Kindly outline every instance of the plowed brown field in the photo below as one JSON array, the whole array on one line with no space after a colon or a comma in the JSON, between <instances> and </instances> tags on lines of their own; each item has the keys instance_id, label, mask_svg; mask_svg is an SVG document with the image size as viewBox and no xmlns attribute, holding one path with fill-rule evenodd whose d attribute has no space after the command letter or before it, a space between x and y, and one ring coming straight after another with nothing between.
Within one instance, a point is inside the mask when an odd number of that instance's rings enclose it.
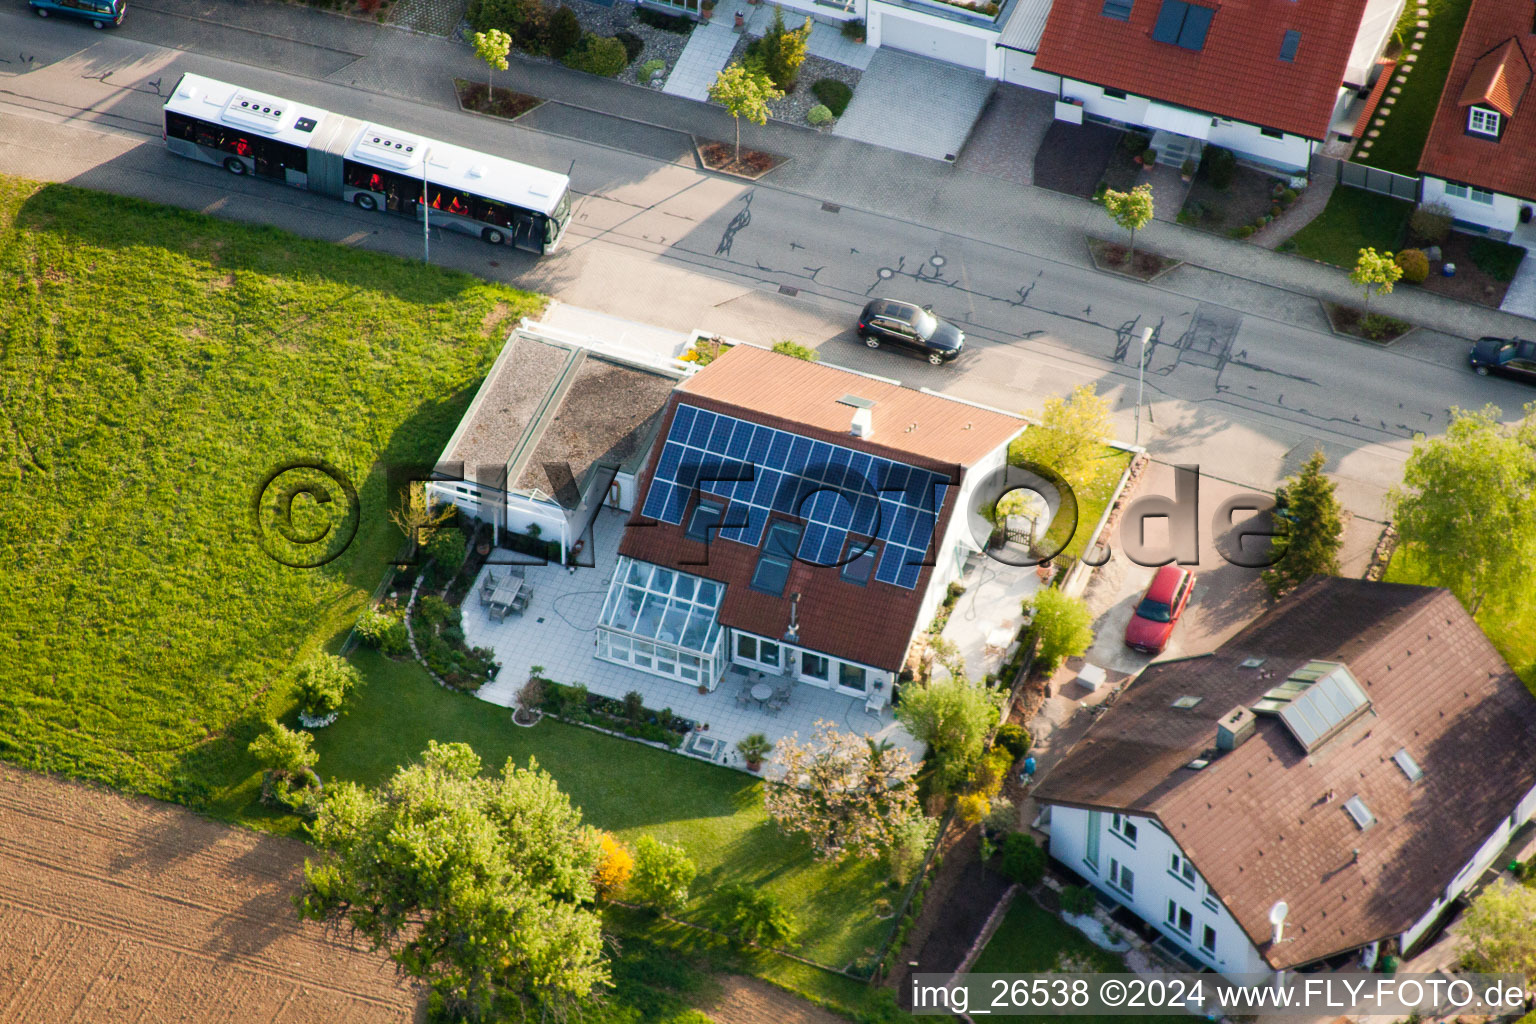
<instances>
[{"instance_id":1,"label":"plowed brown field","mask_svg":"<svg viewBox=\"0 0 1536 1024\"><path fill-rule=\"evenodd\" d=\"M0 1021L148 1024L227 1021L236 1024L402 1024L418 1016L418 1000L385 959L320 928L298 922L289 899L300 883L305 845L219 825L173 805L119 795L0 766Z\"/></svg>"}]
</instances>

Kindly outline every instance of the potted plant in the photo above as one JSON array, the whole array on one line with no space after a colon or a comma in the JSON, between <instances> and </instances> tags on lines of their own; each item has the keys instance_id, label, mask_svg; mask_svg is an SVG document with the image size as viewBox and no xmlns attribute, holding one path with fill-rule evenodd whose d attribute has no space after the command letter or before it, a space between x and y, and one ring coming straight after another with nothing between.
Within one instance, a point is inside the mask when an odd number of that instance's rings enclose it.
<instances>
[{"instance_id":1,"label":"potted plant","mask_svg":"<svg viewBox=\"0 0 1536 1024\"><path fill-rule=\"evenodd\" d=\"M1192 182L1196 169L1196 164L1193 158L1186 158L1181 167L1181 176L1183 181L1187 183Z\"/></svg>"},{"instance_id":2,"label":"potted plant","mask_svg":"<svg viewBox=\"0 0 1536 1024\"><path fill-rule=\"evenodd\" d=\"M715 0L701 0L701 16L703 21L707 23L711 20L715 4Z\"/></svg>"},{"instance_id":3,"label":"potted plant","mask_svg":"<svg viewBox=\"0 0 1536 1024\"><path fill-rule=\"evenodd\" d=\"M709 692L708 684L701 682L697 688L698 692L702 695L707 695Z\"/></svg>"},{"instance_id":4,"label":"potted plant","mask_svg":"<svg viewBox=\"0 0 1536 1024\"><path fill-rule=\"evenodd\" d=\"M774 748L774 744L768 740L763 733L757 732L747 736L737 743L737 749L745 760L747 769L754 772L759 770L764 759Z\"/></svg>"},{"instance_id":5,"label":"potted plant","mask_svg":"<svg viewBox=\"0 0 1536 1024\"><path fill-rule=\"evenodd\" d=\"M1143 165L1150 170L1156 165L1157 157L1157 152L1154 148L1148 147L1142 154L1142 161Z\"/></svg>"}]
</instances>

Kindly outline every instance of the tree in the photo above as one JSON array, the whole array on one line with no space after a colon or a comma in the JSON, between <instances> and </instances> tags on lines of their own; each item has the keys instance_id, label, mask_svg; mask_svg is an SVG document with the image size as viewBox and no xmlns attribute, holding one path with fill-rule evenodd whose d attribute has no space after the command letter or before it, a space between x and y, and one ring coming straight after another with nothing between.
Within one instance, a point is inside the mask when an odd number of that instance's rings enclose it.
<instances>
[{"instance_id":1,"label":"tree","mask_svg":"<svg viewBox=\"0 0 1536 1024\"><path fill-rule=\"evenodd\" d=\"M311 832L324 857L305 864L305 884L296 902L301 919L347 924L394 960L403 973L429 988L451 1016L475 1022L564 1012L609 983L593 881L603 856L599 837L535 760L524 770L508 762L497 776L480 776L481 759L466 744L433 742L416 764L400 768L377 790L343 782L329 792Z\"/></svg>"},{"instance_id":2,"label":"tree","mask_svg":"<svg viewBox=\"0 0 1536 1024\"><path fill-rule=\"evenodd\" d=\"M757 125L764 125L769 115L768 103L782 97L783 93L776 88L766 75L749 71L739 63L733 63L718 72L715 83L709 87L709 99L722 105L735 120L735 161L740 162L740 122L743 117Z\"/></svg>"},{"instance_id":3,"label":"tree","mask_svg":"<svg viewBox=\"0 0 1536 1024\"><path fill-rule=\"evenodd\" d=\"M784 768L782 784L768 787L764 799L768 814L784 832L808 838L817 857L830 860L849 855L869 859L880 856L890 844L896 824L916 812L915 766L905 750L869 741L857 734L837 731L832 722L817 721L817 733L809 743L801 743L795 734L778 741L778 761Z\"/></svg>"},{"instance_id":4,"label":"tree","mask_svg":"<svg viewBox=\"0 0 1536 1024\"><path fill-rule=\"evenodd\" d=\"M456 512L452 505L437 507L428 499L422 483L418 481L408 485L400 493L398 506L389 512L390 519L405 535L408 545L408 556L414 556L427 531L446 522Z\"/></svg>"},{"instance_id":5,"label":"tree","mask_svg":"<svg viewBox=\"0 0 1536 1024\"><path fill-rule=\"evenodd\" d=\"M455 576L464 563L467 554L464 533L457 526L441 526L433 530L424 547L425 554L434 561L439 578L446 581Z\"/></svg>"},{"instance_id":6,"label":"tree","mask_svg":"<svg viewBox=\"0 0 1536 1024\"><path fill-rule=\"evenodd\" d=\"M1403 269L1395 261L1392 252L1379 253L1372 247L1360 249L1356 265L1350 274L1351 281L1363 288L1367 313L1373 292L1380 294L1390 294L1395 283L1402 277Z\"/></svg>"},{"instance_id":7,"label":"tree","mask_svg":"<svg viewBox=\"0 0 1536 1024\"><path fill-rule=\"evenodd\" d=\"M306 731L290 729L280 723L270 722L266 731L250 743L248 749L264 772L272 775L293 778L301 776L313 767L318 761L318 755L312 749L313 735Z\"/></svg>"},{"instance_id":8,"label":"tree","mask_svg":"<svg viewBox=\"0 0 1536 1024\"><path fill-rule=\"evenodd\" d=\"M546 45L549 55L558 60L563 60L583 38L583 31L576 13L568 5L562 4L550 18L546 33Z\"/></svg>"},{"instance_id":9,"label":"tree","mask_svg":"<svg viewBox=\"0 0 1536 1024\"><path fill-rule=\"evenodd\" d=\"M938 820L919 814L914 814L896 823L892 830L891 842L886 851L886 860L892 876L898 884L905 885L921 865L929 848L937 837Z\"/></svg>"},{"instance_id":10,"label":"tree","mask_svg":"<svg viewBox=\"0 0 1536 1024\"><path fill-rule=\"evenodd\" d=\"M734 941L742 945L777 946L787 944L794 933L794 920L775 894L740 883L732 883L720 889L714 916L717 927Z\"/></svg>"},{"instance_id":11,"label":"tree","mask_svg":"<svg viewBox=\"0 0 1536 1024\"><path fill-rule=\"evenodd\" d=\"M1096 394L1095 384L1086 384L1075 387L1067 398L1054 395L1046 399L1041 410L1030 415L1037 421L1022 434L1012 454L1019 458L1053 470L1072 483L1090 479L1094 461L1099 458L1105 441L1113 434L1109 401Z\"/></svg>"},{"instance_id":12,"label":"tree","mask_svg":"<svg viewBox=\"0 0 1536 1024\"><path fill-rule=\"evenodd\" d=\"M1536 517L1531 514L1531 495L1536 486L1536 404L1526 406L1526 418L1512 431L1500 424L1500 409L1490 405L1477 412L1453 409L1451 423L1444 437L1418 440L1405 466L1403 484L1387 496L1400 541L1426 581L1450 588L1474 616L1486 605L1500 611L1536 586L1531 565L1536 564Z\"/></svg>"},{"instance_id":13,"label":"tree","mask_svg":"<svg viewBox=\"0 0 1536 1024\"><path fill-rule=\"evenodd\" d=\"M1151 222L1154 214L1153 194L1150 183L1143 183L1124 193L1113 189L1105 189L1102 200L1105 209L1116 224L1130 232L1130 257L1134 258L1135 233Z\"/></svg>"},{"instance_id":14,"label":"tree","mask_svg":"<svg viewBox=\"0 0 1536 1024\"><path fill-rule=\"evenodd\" d=\"M1040 882L1044 875L1046 867L1046 853L1029 833L1013 832L1007 836L1003 843L1002 872L1005 876L1027 887L1032 887Z\"/></svg>"},{"instance_id":15,"label":"tree","mask_svg":"<svg viewBox=\"0 0 1536 1024\"><path fill-rule=\"evenodd\" d=\"M697 873L697 868L681 847L662 843L649 835L640 837L635 848L635 867L630 879L629 887L639 901L663 912L678 909L686 903L691 886Z\"/></svg>"},{"instance_id":16,"label":"tree","mask_svg":"<svg viewBox=\"0 0 1536 1024\"><path fill-rule=\"evenodd\" d=\"M488 31L475 33L472 38L472 44L476 57L488 66L487 93L488 102L493 95L493 74L495 70L506 70L508 66L508 56L512 41L510 35L498 28L492 28Z\"/></svg>"},{"instance_id":17,"label":"tree","mask_svg":"<svg viewBox=\"0 0 1536 1024\"><path fill-rule=\"evenodd\" d=\"M1460 935L1463 946L1463 961L1470 970L1481 973L1516 973L1528 980L1536 975L1536 890L1524 885L1514 885L1500 879L1482 892L1472 903L1460 924Z\"/></svg>"},{"instance_id":18,"label":"tree","mask_svg":"<svg viewBox=\"0 0 1536 1024\"><path fill-rule=\"evenodd\" d=\"M792 92L796 88L798 73L806 57L809 38L813 27L812 19L808 17L799 29L788 30L783 19L782 10L776 6L773 24L758 42L756 50L772 83L785 93Z\"/></svg>"},{"instance_id":19,"label":"tree","mask_svg":"<svg viewBox=\"0 0 1536 1024\"><path fill-rule=\"evenodd\" d=\"M1045 673L1054 672L1064 658L1082 655L1093 642L1092 614L1083 599L1071 597L1054 588L1044 588L1032 598L1024 601L1024 611L1031 615L1030 636L1039 641L1038 664Z\"/></svg>"},{"instance_id":20,"label":"tree","mask_svg":"<svg viewBox=\"0 0 1536 1024\"><path fill-rule=\"evenodd\" d=\"M607 900L624 887L631 876L634 866L634 857L628 848L607 831L599 834L600 858L593 880L594 888L598 899Z\"/></svg>"},{"instance_id":21,"label":"tree","mask_svg":"<svg viewBox=\"0 0 1536 1024\"><path fill-rule=\"evenodd\" d=\"M1272 540L1272 555L1278 560L1263 572L1263 578L1271 597L1279 597L1315 574L1340 575L1338 553L1341 547L1343 523L1334 483L1322 473L1327 455L1319 448L1298 471L1276 490L1273 518L1276 535Z\"/></svg>"},{"instance_id":22,"label":"tree","mask_svg":"<svg viewBox=\"0 0 1536 1024\"><path fill-rule=\"evenodd\" d=\"M317 654L301 663L295 673L295 686L302 710L308 716L320 718L338 711L346 697L361 681L361 675L355 667L342 658L327 654Z\"/></svg>"},{"instance_id":23,"label":"tree","mask_svg":"<svg viewBox=\"0 0 1536 1024\"><path fill-rule=\"evenodd\" d=\"M998 721L1004 695L1002 691L976 685L963 678L953 678L943 681L932 681L926 686L908 686L903 689L895 715L912 736L930 747L936 767L939 788L949 791L966 778L982 754L987 735Z\"/></svg>"}]
</instances>

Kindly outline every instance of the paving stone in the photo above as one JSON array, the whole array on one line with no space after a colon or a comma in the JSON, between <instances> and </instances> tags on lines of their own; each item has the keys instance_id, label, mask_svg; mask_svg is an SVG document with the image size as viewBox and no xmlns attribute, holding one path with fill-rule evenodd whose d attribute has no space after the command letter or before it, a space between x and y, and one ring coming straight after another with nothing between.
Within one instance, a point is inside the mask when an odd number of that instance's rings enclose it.
<instances>
[{"instance_id":1,"label":"paving stone","mask_svg":"<svg viewBox=\"0 0 1536 1024\"><path fill-rule=\"evenodd\" d=\"M1371 138L1375 138L1379 136L1380 132L1376 129L1372 129L1366 134Z\"/></svg>"},{"instance_id":2,"label":"paving stone","mask_svg":"<svg viewBox=\"0 0 1536 1024\"><path fill-rule=\"evenodd\" d=\"M1402 90L1402 87L1398 85L1394 85L1389 88L1389 94L1400 94Z\"/></svg>"},{"instance_id":3,"label":"paving stone","mask_svg":"<svg viewBox=\"0 0 1536 1024\"><path fill-rule=\"evenodd\" d=\"M1425 38L1427 33L1422 30L1416 32L1414 38L1417 39L1421 39Z\"/></svg>"},{"instance_id":4,"label":"paving stone","mask_svg":"<svg viewBox=\"0 0 1536 1024\"><path fill-rule=\"evenodd\" d=\"M1416 51L1422 49L1422 43L1418 42L1411 43L1411 48ZM1409 59L1413 58L1413 54L1409 54Z\"/></svg>"}]
</instances>

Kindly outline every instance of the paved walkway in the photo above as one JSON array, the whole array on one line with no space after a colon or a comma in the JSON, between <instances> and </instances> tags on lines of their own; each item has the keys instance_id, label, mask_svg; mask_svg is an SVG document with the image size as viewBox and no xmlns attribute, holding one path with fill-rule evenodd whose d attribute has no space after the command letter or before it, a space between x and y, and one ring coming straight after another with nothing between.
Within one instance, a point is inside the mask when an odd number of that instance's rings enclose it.
<instances>
[{"instance_id":1,"label":"paved walkway","mask_svg":"<svg viewBox=\"0 0 1536 1024\"><path fill-rule=\"evenodd\" d=\"M1180 168L1159 164L1142 180L1152 185L1154 208L1154 218L1159 221L1170 222L1175 221L1192 186L1192 182L1184 182Z\"/></svg>"},{"instance_id":2,"label":"paved walkway","mask_svg":"<svg viewBox=\"0 0 1536 1024\"><path fill-rule=\"evenodd\" d=\"M1250 239L1252 243L1269 250L1276 249L1319 216L1326 206L1338 181L1333 175L1325 173L1313 176L1307 188L1302 190L1296 202L1278 219L1273 221Z\"/></svg>"},{"instance_id":3,"label":"paved walkway","mask_svg":"<svg viewBox=\"0 0 1536 1024\"><path fill-rule=\"evenodd\" d=\"M1526 247L1527 256L1521 263L1501 303L1501 310L1525 317L1536 318L1536 259L1531 254L1531 250L1536 247L1536 224L1518 224L1509 240L1511 244Z\"/></svg>"},{"instance_id":4,"label":"paved walkway","mask_svg":"<svg viewBox=\"0 0 1536 1024\"><path fill-rule=\"evenodd\" d=\"M935 159L953 161L961 151L995 84L979 73L926 58L882 47L875 52L847 109L834 128L835 135Z\"/></svg>"},{"instance_id":5,"label":"paved walkway","mask_svg":"<svg viewBox=\"0 0 1536 1024\"><path fill-rule=\"evenodd\" d=\"M719 5L711 22L695 27L683 52L668 78L663 90L667 94L705 102L719 71L725 67L740 35L734 28L734 15L739 10L750 25L761 19L764 8L760 5L750 6L740 0Z\"/></svg>"}]
</instances>

